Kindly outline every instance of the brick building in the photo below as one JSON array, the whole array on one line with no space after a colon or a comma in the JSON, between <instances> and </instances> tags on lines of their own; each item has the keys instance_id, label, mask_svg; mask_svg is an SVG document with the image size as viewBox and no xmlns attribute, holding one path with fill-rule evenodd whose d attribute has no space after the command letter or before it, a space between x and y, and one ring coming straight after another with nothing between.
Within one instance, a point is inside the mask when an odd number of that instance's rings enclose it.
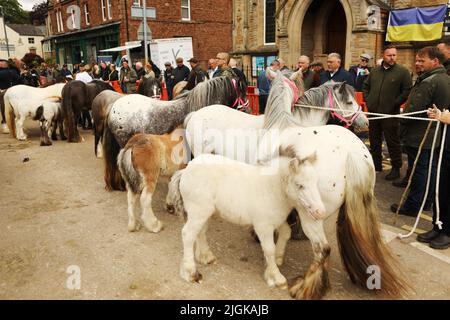
<instances>
[{"instance_id":1,"label":"brick building","mask_svg":"<svg viewBox=\"0 0 450 320\"><path fill-rule=\"evenodd\" d=\"M308 55L311 59L325 61L327 53L336 52L341 54L346 68L357 63L361 53L369 53L375 60L381 56L382 47L385 43L386 29L389 11L395 9L430 6L445 4L448 0L294 0L233 0L233 54L241 60L248 77L254 80L259 71L267 65L270 60L279 57L283 58L289 66L294 67L300 54ZM399 49L399 62L413 70L415 52L424 45L436 44L436 42L428 43L419 42L413 43L398 43Z\"/></svg>"},{"instance_id":2,"label":"brick building","mask_svg":"<svg viewBox=\"0 0 450 320\"><path fill-rule=\"evenodd\" d=\"M96 60L100 50L121 46L141 40L138 36L139 28L142 22L142 0L51 0L47 20L48 36L46 41L51 43L53 56L59 64L65 63L72 64ZM147 0L147 23L152 39L156 39L180 37L192 37L194 55L200 59L207 59L214 56L220 51L231 51L232 45L232 5L230 0Z\"/></svg>"}]
</instances>

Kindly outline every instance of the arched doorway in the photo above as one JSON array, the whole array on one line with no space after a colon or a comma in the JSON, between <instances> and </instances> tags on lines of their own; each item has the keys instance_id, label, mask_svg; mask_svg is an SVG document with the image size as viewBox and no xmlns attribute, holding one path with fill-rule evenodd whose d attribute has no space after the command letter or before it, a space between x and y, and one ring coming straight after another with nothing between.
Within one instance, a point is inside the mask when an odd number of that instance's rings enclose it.
<instances>
[{"instance_id":1,"label":"arched doorway","mask_svg":"<svg viewBox=\"0 0 450 320\"><path fill-rule=\"evenodd\" d=\"M298 42L300 54L308 55L311 59L325 60L326 54L333 52L341 54L344 64L348 46L349 46L347 37L351 34L351 9L348 5L347 1L331 0L312 0L301 3L296 9L291 18L300 20L300 43L295 39L289 40L294 47ZM295 28L295 23L291 20L289 32Z\"/></svg>"}]
</instances>

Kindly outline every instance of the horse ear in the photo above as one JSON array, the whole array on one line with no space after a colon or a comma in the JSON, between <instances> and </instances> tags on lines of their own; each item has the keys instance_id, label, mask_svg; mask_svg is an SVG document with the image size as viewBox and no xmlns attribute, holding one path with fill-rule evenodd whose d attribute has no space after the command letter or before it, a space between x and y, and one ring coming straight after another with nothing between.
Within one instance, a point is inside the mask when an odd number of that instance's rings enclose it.
<instances>
[{"instance_id":1,"label":"horse ear","mask_svg":"<svg viewBox=\"0 0 450 320\"><path fill-rule=\"evenodd\" d=\"M270 79L271 80L275 79L276 75L277 77L277 73L275 73L270 67L267 67L266 70L266 77Z\"/></svg>"},{"instance_id":2,"label":"horse ear","mask_svg":"<svg viewBox=\"0 0 450 320\"><path fill-rule=\"evenodd\" d=\"M346 81L343 81L340 86L339 88L339 92L343 94L345 92L346 86Z\"/></svg>"},{"instance_id":3,"label":"horse ear","mask_svg":"<svg viewBox=\"0 0 450 320\"><path fill-rule=\"evenodd\" d=\"M296 154L294 146L290 145L286 147L279 146L279 154L280 156L284 156L290 158L296 158Z\"/></svg>"},{"instance_id":4,"label":"horse ear","mask_svg":"<svg viewBox=\"0 0 450 320\"><path fill-rule=\"evenodd\" d=\"M306 162L307 161L311 163L312 164L314 164L317 159L317 151L314 151L313 153L303 158L299 158L297 157L298 160L300 165Z\"/></svg>"}]
</instances>

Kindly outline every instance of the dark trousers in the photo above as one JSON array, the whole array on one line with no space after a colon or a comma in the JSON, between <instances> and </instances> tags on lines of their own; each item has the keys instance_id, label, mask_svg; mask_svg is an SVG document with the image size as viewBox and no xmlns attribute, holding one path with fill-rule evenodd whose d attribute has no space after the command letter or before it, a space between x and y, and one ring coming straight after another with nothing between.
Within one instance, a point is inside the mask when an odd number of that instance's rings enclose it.
<instances>
[{"instance_id":1,"label":"dark trousers","mask_svg":"<svg viewBox=\"0 0 450 320\"><path fill-rule=\"evenodd\" d=\"M269 95L264 95L260 94L258 98L259 98L259 114L264 114L267 102L268 96Z\"/></svg>"},{"instance_id":2,"label":"dark trousers","mask_svg":"<svg viewBox=\"0 0 450 320\"><path fill-rule=\"evenodd\" d=\"M382 163L382 149L383 133L386 141L389 153L391 160L392 167L400 169L402 165L402 157L401 146L398 131L399 127L398 120L394 118L389 119L373 120L369 122L369 137L371 153L376 167L381 167Z\"/></svg>"},{"instance_id":3,"label":"dark trousers","mask_svg":"<svg viewBox=\"0 0 450 320\"><path fill-rule=\"evenodd\" d=\"M415 171L412 177L410 189L406 200L403 206L404 209L411 212L416 212L419 210L422 203L425 192L428 174L430 155L431 157L431 149L422 149L421 154L417 162ZM436 152L433 161L429 190L425 207L429 206L434 202L436 178ZM408 156L408 167L412 168L418 152L418 148L405 146L405 150Z\"/></svg>"},{"instance_id":4,"label":"dark trousers","mask_svg":"<svg viewBox=\"0 0 450 320\"><path fill-rule=\"evenodd\" d=\"M450 237L450 140L446 143L446 147L444 150L441 166L439 189L439 199L440 215L440 219L443 223L442 227L443 229L441 230L434 224L436 219L436 205L434 206L433 211L433 222L434 230L443 232ZM450 125L447 129L447 135L446 139L450 139Z\"/></svg>"}]
</instances>

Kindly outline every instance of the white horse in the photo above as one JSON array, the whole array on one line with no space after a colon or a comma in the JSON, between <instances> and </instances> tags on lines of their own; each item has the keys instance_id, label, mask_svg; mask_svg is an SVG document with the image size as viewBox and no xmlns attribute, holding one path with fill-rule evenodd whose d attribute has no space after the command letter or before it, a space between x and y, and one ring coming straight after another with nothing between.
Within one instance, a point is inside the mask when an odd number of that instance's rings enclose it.
<instances>
[{"instance_id":1,"label":"white horse","mask_svg":"<svg viewBox=\"0 0 450 320\"><path fill-rule=\"evenodd\" d=\"M374 195L375 172L372 158L369 151L365 145L358 137L348 130L339 126L330 125L317 127L304 128L296 127L288 128L279 135L279 139L271 144L271 152L264 153L266 149L261 149L262 153L258 157L257 161L264 163L277 156L279 150L291 148L296 154L300 153L317 152L317 160L312 164L318 174L320 195L325 207L326 214L325 219L338 213L337 228L337 237L342 260L352 282L367 288L366 283L369 276L367 272L369 266L375 265L380 268L383 280L381 292L391 296L398 296L405 292L408 287L399 272L394 258L387 246L382 240L378 218L378 211ZM292 297L312 299L321 298L329 287L328 273L330 249L323 226L323 220L314 220L303 207L298 210L303 230L312 243L314 255L314 261L304 277L300 277L290 289Z\"/></svg>"},{"instance_id":2,"label":"white horse","mask_svg":"<svg viewBox=\"0 0 450 320\"><path fill-rule=\"evenodd\" d=\"M59 126L59 131L61 140L66 140L63 125L63 121L61 104L61 100L56 98L48 98L41 103L41 106L38 107L35 115L33 119L40 122L41 135L41 139L40 146L48 146L52 145L52 140L57 140L56 130Z\"/></svg>"},{"instance_id":3,"label":"white horse","mask_svg":"<svg viewBox=\"0 0 450 320\"><path fill-rule=\"evenodd\" d=\"M287 242L290 237L290 228L286 221L288 215L294 207L307 212L310 219L317 221L324 217L324 206L319 195L317 174L313 166L315 159L315 152L303 158L282 156L273 161L270 166L251 165L236 161L217 155L201 155L188 164L187 168L178 172L171 180L167 200L168 206L174 206L178 214L187 213L187 221L182 230L183 244L183 259L180 270L181 277L190 282L199 282L202 276L197 271L194 259L194 242L195 244L195 257L199 263L210 264L216 260L208 245L206 235L208 220L216 212L223 218L233 223L244 226L253 226L260 240L267 266L264 277L268 285L287 288L286 278L280 273L278 266L282 265ZM273 236L276 229L279 233L277 244L275 245Z\"/></svg>"},{"instance_id":4,"label":"white horse","mask_svg":"<svg viewBox=\"0 0 450 320\"><path fill-rule=\"evenodd\" d=\"M206 107L188 115L184 123L187 133L187 141L194 156L204 153L220 154L235 160L239 160L249 163L255 163L256 155L256 147L261 137L265 131L273 129L282 129L293 124L306 127L325 125L330 118L330 111L304 108L294 106L297 100L310 105L318 105L324 107L334 106L335 111L331 113L350 122L358 129L365 129L369 126L367 118L363 113L358 113L359 107L356 101L351 87L343 83L331 83L306 91L304 95L297 95L293 84L278 71L272 84L265 115L256 116L243 113L222 105L214 105ZM290 78L297 81L297 88L301 92L302 86L297 78L299 73L294 73Z\"/></svg>"},{"instance_id":5,"label":"white horse","mask_svg":"<svg viewBox=\"0 0 450 320\"><path fill-rule=\"evenodd\" d=\"M8 89L4 96L5 112L6 120L11 136L20 140L26 140L27 137L23 130L23 125L26 118L29 117L33 118L36 114L37 108L42 105L43 101L48 98L62 98L62 90L65 84L66 83L59 83L43 88L37 88L24 85L17 85Z\"/></svg>"}]
</instances>

